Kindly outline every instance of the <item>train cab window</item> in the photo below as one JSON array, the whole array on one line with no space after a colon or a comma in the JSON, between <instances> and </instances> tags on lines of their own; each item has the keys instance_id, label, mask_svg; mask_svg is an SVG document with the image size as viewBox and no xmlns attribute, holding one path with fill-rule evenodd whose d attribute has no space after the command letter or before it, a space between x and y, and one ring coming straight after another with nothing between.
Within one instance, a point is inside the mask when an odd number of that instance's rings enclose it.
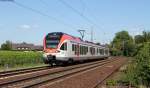
<instances>
[{"instance_id":1,"label":"train cab window","mask_svg":"<svg viewBox=\"0 0 150 88\"><path fill-rule=\"evenodd\" d=\"M67 43L64 43L64 50L67 50Z\"/></svg>"},{"instance_id":2,"label":"train cab window","mask_svg":"<svg viewBox=\"0 0 150 88\"><path fill-rule=\"evenodd\" d=\"M67 50L67 43L63 43L60 49L61 50Z\"/></svg>"},{"instance_id":3,"label":"train cab window","mask_svg":"<svg viewBox=\"0 0 150 88\"><path fill-rule=\"evenodd\" d=\"M63 43L60 49L60 50L64 50L64 45Z\"/></svg>"}]
</instances>

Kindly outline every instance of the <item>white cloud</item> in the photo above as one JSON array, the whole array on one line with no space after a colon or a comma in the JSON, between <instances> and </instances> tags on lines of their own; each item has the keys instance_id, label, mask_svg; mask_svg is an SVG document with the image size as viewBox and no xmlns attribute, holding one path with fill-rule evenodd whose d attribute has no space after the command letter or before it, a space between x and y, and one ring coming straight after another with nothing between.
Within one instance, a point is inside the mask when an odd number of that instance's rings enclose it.
<instances>
[{"instance_id":1,"label":"white cloud","mask_svg":"<svg viewBox=\"0 0 150 88\"><path fill-rule=\"evenodd\" d=\"M29 29L33 28L29 25L25 24L23 25L21 25L20 28L25 29Z\"/></svg>"},{"instance_id":2,"label":"white cloud","mask_svg":"<svg viewBox=\"0 0 150 88\"><path fill-rule=\"evenodd\" d=\"M39 25L35 24L32 25L24 24L19 26L21 27L19 28L24 29L35 29L39 27Z\"/></svg>"}]
</instances>

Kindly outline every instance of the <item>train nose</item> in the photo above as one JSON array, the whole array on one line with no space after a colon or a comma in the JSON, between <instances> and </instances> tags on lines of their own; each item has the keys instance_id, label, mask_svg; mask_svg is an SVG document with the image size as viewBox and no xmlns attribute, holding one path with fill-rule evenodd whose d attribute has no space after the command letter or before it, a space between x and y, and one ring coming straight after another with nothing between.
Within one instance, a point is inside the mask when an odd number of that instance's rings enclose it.
<instances>
[{"instance_id":1,"label":"train nose","mask_svg":"<svg viewBox=\"0 0 150 88\"><path fill-rule=\"evenodd\" d=\"M47 59L49 64L52 64L56 62L56 56L54 55L47 55Z\"/></svg>"},{"instance_id":2,"label":"train nose","mask_svg":"<svg viewBox=\"0 0 150 88\"><path fill-rule=\"evenodd\" d=\"M47 56L48 60L56 60L56 56L54 55L49 55Z\"/></svg>"},{"instance_id":3,"label":"train nose","mask_svg":"<svg viewBox=\"0 0 150 88\"><path fill-rule=\"evenodd\" d=\"M45 64L52 63L54 63L56 60L56 56L55 55L51 55L43 54L43 60Z\"/></svg>"}]
</instances>

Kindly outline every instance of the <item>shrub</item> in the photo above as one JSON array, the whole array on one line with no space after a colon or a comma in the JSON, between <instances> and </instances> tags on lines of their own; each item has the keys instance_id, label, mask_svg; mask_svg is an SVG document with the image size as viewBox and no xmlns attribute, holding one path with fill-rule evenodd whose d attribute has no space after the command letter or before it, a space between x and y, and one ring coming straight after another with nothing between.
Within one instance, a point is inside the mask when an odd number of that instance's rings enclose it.
<instances>
[{"instance_id":1,"label":"shrub","mask_svg":"<svg viewBox=\"0 0 150 88\"><path fill-rule=\"evenodd\" d=\"M116 86L117 85L117 81L115 80L110 79L112 80L107 80L106 83L107 86Z\"/></svg>"},{"instance_id":2,"label":"shrub","mask_svg":"<svg viewBox=\"0 0 150 88\"><path fill-rule=\"evenodd\" d=\"M138 51L134 61L128 65L126 72L125 71L125 76L123 77L123 81L129 84L129 85L138 87L139 85L143 85L148 87L149 85L150 87L150 43L146 43L142 45Z\"/></svg>"}]
</instances>

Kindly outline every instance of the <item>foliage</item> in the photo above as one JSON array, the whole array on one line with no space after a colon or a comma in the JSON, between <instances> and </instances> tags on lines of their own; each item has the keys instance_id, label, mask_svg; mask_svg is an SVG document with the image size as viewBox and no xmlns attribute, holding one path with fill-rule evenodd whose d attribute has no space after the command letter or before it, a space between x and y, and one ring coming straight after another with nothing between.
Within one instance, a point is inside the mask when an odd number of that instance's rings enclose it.
<instances>
[{"instance_id":1,"label":"foliage","mask_svg":"<svg viewBox=\"0 0 150 88\"><path fill-rule=\"evenodd\" d=\"M135 42L136 44L140 44L146 42L150 42L150 32L146 31L145 32L144 30L142 35L136 35L135 38Z\"/></svg>"},{"instance_id":2,"label":"foliage","mask_svg":"<svg viewBox=\"0 0 150 88\"><path fill-rule=\"evenodd\" d=\"M106 83L107 86L116 86L117 85L117 81L115 80L109 79L111 80L107 80Z\"/></svg>"},{"instance_id":3,"label":"foliage","mask_svg":"<svg viewBox=\"0 0 150 88\"><path fill-rule=\"evenodd\" d=\"M143 31L143 38L144 42L150 42L150 32Z\"/></svg>"},{"instance_id":4,"label":"foliage","mask_svg":"<svg viewBox=\"0 0 150 88\"><path fill-rule=\"evenodd\" d=\"M1 45L1 50L11 50L12 48L11 44L13 44L11 42L7 40L6 42Z\"/></svg>"},{"instance_id":5,"label":"foliage","mask_svg":"<svg viewBox=\"0 0 150 88\"><path fill-rule=\"evenodd\" d=\"M129 64L125 73L125 76L123 78L123 82L127 83L132 86L136 86L136 87L140 85L150 86L150 43L145 43L142 45L140 45L140 48L135 58L132 62L132 63Z\"/></svg>"},{"instance_id":6,"label":"foliage","mask_svg":"<svg viewBox=\"0 0 150 88\"><path fill-rule=\"evenodd\" d=\"M116 33L116 34L111 44L111 51L112 55L121 55L128 56L132 56L135 48L134 49L135 46L134 45L133 38L129 35L127 31L123 31Z\"/></svg>"},{"instance_id":7,"label":"foliage","mask_svg":"<svg viewBox=\"0 0 150 88\"><path fill-rule=\"evenodd\" d=\"M42 58L41 60L42 54L43 53L38 52L34 52L32 51L28 52L14 51L0 51L0 67L11 67L9 68L17 66L22 66L28 64L35 64L42 63Z\"/></svg>"},{"instance_id":8,"label":"foliage","mask_svg":"<svg viewBox=\"0 0 150 88\"><path fill-rule=\"evenodd\" d=\"M119 50L115 48L111 48L110 53L112 53L110 54L114 56L118 56L122 55L122 52Z\"/></svg>"},{"instance_id":9,"label":"foliage","mask_svg":"<svg viewBox=\"0 0 150 88\"><path fill-rule=\"evenodd\" d=\"M122 82L123 84L129 86L127 85L133 86L137 86L137 78L136 80L137 76L136 78L137 74L136 76L135 63L133 62L131 63L129 63L126 70L125 71L125 75L122 76L122 80L123 78Z\"/></svg>"},{"instance_id":10,"label":"foliage","mask_svg":"<svg viewBox=\"0 0 150 88\"><path fill-rule=\"evenodd\" d=\"M144 42L143 37L142 35L137 35L133 38L135 39L135 43L138 44L139 44Z\"/></svg>"},{"instance_id":11,"label":"foliage","mask_svg":"<svg viewBox=\"0 0 150 88\"><path fill-rule=\"evenodd\" d=\"M143 47L138 53L136 57L136 61L137 65L136 66L137 76L138 84L147 85L145 86L150 86L150 43L145 43Z\"/></svg>"},{"instance_id":12,"label":"foliage","mask_svg":"<svg viewBox=\"0 0 150 88\"><path fill-rule=\"evenodd\" d=\"M134 41L132 38L126 31L122 31L117 33L113 40L111 44L111 54L114 55L119 55L121 54L125 56L135 56L132 58L136 58L128 65L126 72L125 70L125 75L123 75L123 78L122 83L125 84L132 86L139 87L139 85L141 85L149 87L150 85L150 32L143 31L143 34L141 35L137 35L134 37ZM135 44L134 42L135 40Z\"/></svg>"}]
</instances>

